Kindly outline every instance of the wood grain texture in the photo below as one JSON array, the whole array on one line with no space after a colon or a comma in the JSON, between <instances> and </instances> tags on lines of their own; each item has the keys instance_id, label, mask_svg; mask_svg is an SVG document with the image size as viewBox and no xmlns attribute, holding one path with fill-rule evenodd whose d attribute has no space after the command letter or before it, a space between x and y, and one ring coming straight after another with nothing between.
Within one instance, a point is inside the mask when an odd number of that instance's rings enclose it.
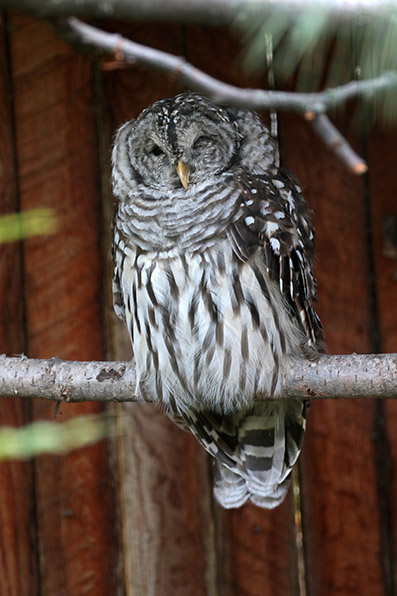
<instances>
[{"instance_id":1,"label":"wood grain texture","mask_svg":"<svg viewBox=\"0 0 397 596\"><path fill-rule=\"evenodd\" d=\"M58 357L81 359L97 359L103 356L100 303L101 277L98 208L95 122L93 110L92 64L86 59L75 55L66 44L56 39L50 27L39 22L15 15L10 16L10 39L20 197L21 208L25 209L41 206L52 207L58 212L59 230L56 235L27 240L24 247L27 353L33 357ZM111 490L112 478L108 465L106 444L101 443L86 449L75 451L64 457L50 456L37 458L34 465L38 542L34 545L39 563L41 594L50 596L91 595L95 596L116 594L115 566L117 553L114 520L115 505ZM101 410L100 405L63 406L58 420L67 419L76 415ZM34 419L52 419L54 406L38 401L33 404Z\"/></svg>"},{"instance_id":2,"label":"wood grain texture","mask_svg":"<svg viewBox=\"0 0 397 596\"><path fill-rule=\"evenodd\" d=\"M292 498L290 493L285 503L275 510L269 511L252 506L246 506L238 510L226 511L217 508L218 518L219 580L219 593L223 596L273 596L296 595L298 591L298 575ZM266 87L266 82L262 79L254 79L243 72L241 64L241 47L236 38L223 29L191 26L186 28L186 58L197 67L224 81L241 86L253 86ZM265 122L268 115L263 114Z\"/></svg>"},{"instance_id":3,"label":"wood grain texture","mask_svg":"<svg viewBox=\"0 0 397 596\"><path fill-rule=\"evenodd\" d=\"M368 177L369 183L373 240L377 317L379 350L390 352L397 348L397 207L396 199L397 193L397 179L395 175L395 165L397 157L397 145L396 141L397 129L395 125L389 130L377 128L368 137L368 153L371 166ZM395 480L397 476L397 440L395 431L397 423L397 403L393 400L384 401L382 409L377 411L377 425L375 429L376 440L382 444L378 445L382 450L379 456L378 467L381 508L381 512L384 517L384 532L383 536L384 548L383 558L384 570L388 584L388 594L393 594L397 584L397 532L396 528L397 510L397 488Z\"/></svg>"},{"instance_id":4,"label":"wood grain texture","mask_svg":"<svg viewBox=\"0 0 397 596\"><path fill-rule=\"evenodd\" d=\"M123 435L130 443L124 444L123 489L123 518L127 575L127 594L152 595L190 594L195 595L214 594L214 578L215 574L212 543L214 530L211 519L207 458L200 450L193 437L176 428L160 410L148 405L135 406L131 404L123 408Z\"/></svg>"},{"instance_id":5,"label":"wood grain texture","mask_svg":"<svg viewBox=\"0 0 397 596\"><path fill-rule=\"evenodd\" d=\"M380 524L377 493L377 478L372 434L374 421L374 403L358 401L336 402L330 401L313 404L308 416L308 427L301 459L304 521L304 534L308 566L307 575L310 594L345 595L355 594L374 596L385 594L380 559ZM282 160L284 165L292 170L302 182L305 196L314 210L317 242L317 273L320 302L318 310L324 326L329 353L370 352L369 270L365 210L365 180L350 176L298 117L283 115L281 119ZM349 137L348 119L336 122L342 132Z\"/></svg>"},{"instance_id":6,"label":"wood grain texture","mask_svg":"<svg viewBox=\"0 0 397 596\"><path fill-rule=\"evenodd\" d=\"M35 554L31 547L36 538L34 518L34 500L32 467L29 462L18 462L9 461L0 463L0 593L6 596L18 596L22 594L30 594L34 596L38 591ZM20 245L16 243L0 245L0 353L16 354L23 352L24 346L22 284ZM8 51L4 18L0 24L0 214L10 213L18 210L16 187L16 174L14 160L14 142L12 108L10 101L11 91L8 78ZM29 422L29 406L27 402L10 397L1 400L0 415L0 426L20 426Z\"/></svg>"},{"instance_id":7,"label":"wood grain texture","mask_svg":"<svg viewBox=\"0 0 397 596\"><path fill-rule=\"evenodd\" d=\"M119 470L121 491L126 596L211 596L216 594L216 577L214 527L212 513L212 495L206 454L191 435L182 431L169 421L160 409L149 405L127 404L120 408L122 435L119 446ZM138 115L140 111L158 99L176 94L183 90L172 81L157 73L136 68L117 71L104 70L103 78L106 110L109 118L109 139L113 136L115 129L123 122ZM112 23L106 28L118 31L136 41L161 49L179 54L183 52L181 30L177 27L153 27ZM113 320L114 330L113 349L119 358L129 358L130 347L125 354L125 325Z\"/></svg>"},{"instance_id":8,"label":"wood grain texture","mask_svg":"<svg viewBox=\"0 0 397 596\"><path fill-rule=\"evenodd\" d=\"M220 595L253 596L271 595L279 596L299 594L298 583L297 557L294 526L294 514L291 494L277 510L264 510L252 505L247 505L238 510L225 511L218 508L218 536L220 555Z\"/></svg>"}]
</instances>

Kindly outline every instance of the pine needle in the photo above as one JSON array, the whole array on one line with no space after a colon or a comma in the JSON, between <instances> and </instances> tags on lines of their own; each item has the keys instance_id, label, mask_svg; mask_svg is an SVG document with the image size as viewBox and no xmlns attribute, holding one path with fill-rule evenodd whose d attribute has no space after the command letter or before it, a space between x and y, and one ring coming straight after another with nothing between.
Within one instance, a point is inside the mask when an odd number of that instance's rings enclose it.
<instances>
[{"instance_id":1,"label":"pine needle","mask_svg":"<svg viewBox=\"0 0 397 596\"><path fill-rule=\"evenodd\" d=\"M296 87L298 91L307 92L318 90L321 86L334 87L350 81L359 68L361 79L372 79L388 71L397 71L397 2L386 2L371 19L363 20L358 11L356 20L348 22L330 16L333 6L331 0L316 0L296 5L296 10L286 10L286 3L280 3L280 7L246 10L237 17L235 25L241 33L245 46L243 62L248 71L264 70L266 66L266 36L271 35L275 54L274 63L275 77L280 85L296 72ZM388 122L397 120L397 109L396 92L394 88L386 93L376 97L376 108L379 116Z\"/></svg>"}]
</instances>

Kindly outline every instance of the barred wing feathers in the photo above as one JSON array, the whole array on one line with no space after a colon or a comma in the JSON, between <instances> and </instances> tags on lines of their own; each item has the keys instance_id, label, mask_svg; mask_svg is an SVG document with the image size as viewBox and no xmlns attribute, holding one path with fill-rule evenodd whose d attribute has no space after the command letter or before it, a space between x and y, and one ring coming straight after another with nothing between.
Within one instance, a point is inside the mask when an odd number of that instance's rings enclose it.
<instances>
[{"instance_id":1,"label":"barred wing feathers","mask_svg":"<svg viewBox=\"0 0 397 596\"><path fill-rule=\"evenodd\" d=\"M241 189L242 197L241 205L245 215L229 228L228 234L236 254L243 261L249 260L259 246L263 246L264 258L270 279L277 283L306 335L308 343L322 350L324 341L321 323L311 304L317 300L316 281L313 274L314 256L314 229L310 219L311 211L301 194L301 188L291 175L280 169L275 176L255 176L244 170L236 174L236 181Z\"/></svg>"}]
</instances>

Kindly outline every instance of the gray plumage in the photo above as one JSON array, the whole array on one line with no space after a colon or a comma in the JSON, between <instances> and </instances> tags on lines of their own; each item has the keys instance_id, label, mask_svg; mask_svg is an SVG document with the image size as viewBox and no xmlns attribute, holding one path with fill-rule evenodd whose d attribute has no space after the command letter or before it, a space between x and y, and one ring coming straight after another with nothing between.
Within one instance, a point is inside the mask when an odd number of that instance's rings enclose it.
<instances>
[{"instance_id":1,"label":"gray plumage","mask_svg":"<svg viewBox=\"0 0 397 596\"><path fill-rule=\"evenodd\" d=\"M323 344L322 328L311 304L316 298L316 286L313 274L314 241L310 210L302 197L300 187L290 175L276 167L273 141L255 113L217 107L200 95L187 93L157 102L119 129L114 143L112 184L117 203L114 225L114 301L116 313L127 321L137 367L137 396L144 399L162 403L171 419L190 430L216 461L215 496L224 507L238 507L249 499L262 507L274 507L282 501L288 488L290 471L299 454L305 427L305 403L278 400L284 372L291 366L299 366L305 345L317 350ZM257 394L271 395L272 401L254 402Z\"/></svg>"}]
</instances>

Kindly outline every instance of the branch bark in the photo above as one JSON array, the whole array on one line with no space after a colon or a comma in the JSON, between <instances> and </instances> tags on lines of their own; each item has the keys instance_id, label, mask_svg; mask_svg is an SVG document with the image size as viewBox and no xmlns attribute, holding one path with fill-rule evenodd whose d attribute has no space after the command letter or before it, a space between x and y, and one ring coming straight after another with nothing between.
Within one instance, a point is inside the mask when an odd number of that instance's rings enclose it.
<instances>
[{"instance_id":1,"label":"branch bark","mask_svg":"<svg viewBox=\"0 0 397 596\"><path fill-rule=\"evenodd\" d=\"M0 8L10 9L30 13L40 17L59 17L73 15L83 17L129 19L136 21L152 21L190 23L199 23L215 25L229 25L234 22L237 16L249 12L261 15L270 14L275 8L279 10L293 12L297 17L305 11L318 6L318 0L171 0L166 2L162 0L0 0ZM394 10L393 3L388 0L327 0L321 3L328 9L330 19L340 21L346 20L350 21L359 17L361 22L377 17L383 12L386 16Z\"/></svg>"},{"instance_id":2,"label":"branch bark","mask_svg":"<svg viewBox=\"0 0 397 596\"><path fill-rule=\"evenodd\" d=\"M31 359L23 357L7 357L3 355L0 359L0 396L13 396L48 399L63 402L102 401L137 401L135 394L135 367L133 362L87 362L65 361L56 358L47 360ZM397 354L365 355L322 355L317 362L302 361L286 375L281 399L368 398L397 398ZM264 400L268 397L258 395L258 400Z\"/></svg>"}]
</instances>

